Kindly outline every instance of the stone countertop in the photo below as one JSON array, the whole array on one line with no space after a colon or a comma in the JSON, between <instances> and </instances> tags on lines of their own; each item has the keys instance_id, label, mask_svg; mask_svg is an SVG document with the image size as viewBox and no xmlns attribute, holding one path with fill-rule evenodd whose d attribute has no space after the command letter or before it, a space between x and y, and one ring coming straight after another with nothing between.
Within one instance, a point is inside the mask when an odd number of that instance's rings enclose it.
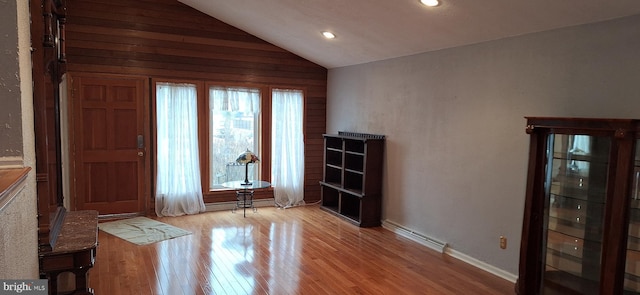
<instances>
[{"instance_id":1,"label":"stone countertop","mask_svg":"<svg viewBox=\"0 0 640 295\"><path fill-rule=\"evenodd\" d=\"M57 241L53 249L50 253L54 255L85 250L97 247L98 240L98 236L97 232L98 228L98 212L94 210L83 210L79 211L70 211L66 213L63 222Z\"/></svg>"}]
</instances>

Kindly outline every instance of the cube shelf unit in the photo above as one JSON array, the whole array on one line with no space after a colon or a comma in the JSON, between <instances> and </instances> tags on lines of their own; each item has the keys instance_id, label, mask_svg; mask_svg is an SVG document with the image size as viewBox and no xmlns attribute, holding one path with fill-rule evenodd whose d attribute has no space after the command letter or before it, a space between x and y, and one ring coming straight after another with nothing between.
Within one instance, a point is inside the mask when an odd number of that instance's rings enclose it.
<instances>
[{"instance_id":1,"label":"cube shelf unit","mask_svg":"<svg viewBox=\"0 0 640 295\"><path fill-rule=\"evenodd\" d=\"M338 134L324 134L324 158L323 179L320 183L322 196L321 208L346 219L350 222L361 227L372 227L380 225L381 207L381 185L382 181L383 155L385 136L381 135L340 131Z\"/></svg>"}]
</instances>

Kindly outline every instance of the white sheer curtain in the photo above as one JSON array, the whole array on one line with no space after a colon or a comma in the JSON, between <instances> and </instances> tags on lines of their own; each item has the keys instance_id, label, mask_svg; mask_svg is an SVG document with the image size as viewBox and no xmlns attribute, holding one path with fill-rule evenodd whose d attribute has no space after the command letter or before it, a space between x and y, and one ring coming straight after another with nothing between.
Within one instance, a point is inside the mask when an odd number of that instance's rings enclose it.
<instances>
[{"instance_id":1,"label":"white sheer curtain","mask_svg":"<svg viewBox=\"0 0 640 295\"><path fill-rule=\"evenodd\" d=\"M205 211L205 207L202 196L199 161L198 140L197 95L196 86L192 84L157 83L156 90L157 167L156 200L155 210L158 216L178 216L186 214L194 214Z\"/></svg>"},{"instance_id":2,"label":"white sheer curtain","mask_svg":"<svg viewBox=\"0 0 640 295\"><path fill-rule=\"evenodd\" d=\"M304 152L303 129L303 92L298 90L290 90L274 89L272 93L272 134L271 164L272 184L274 188L274 195L276 204L281 207L290 207L304 204Z\"/></svg>"},{"instance_id":3,"label":"white sheer curtain","mask_svg":"<svg viewBox=\"0 0 640 295\"><path fill-rule=\"evenodd\" d=\"M210 88L210 107L212 110L219 111L238 112L259 114L260 110L260 93L259 89L252 88L232 87L222 87L214 86Z\"/></svg>"}]
</instances>

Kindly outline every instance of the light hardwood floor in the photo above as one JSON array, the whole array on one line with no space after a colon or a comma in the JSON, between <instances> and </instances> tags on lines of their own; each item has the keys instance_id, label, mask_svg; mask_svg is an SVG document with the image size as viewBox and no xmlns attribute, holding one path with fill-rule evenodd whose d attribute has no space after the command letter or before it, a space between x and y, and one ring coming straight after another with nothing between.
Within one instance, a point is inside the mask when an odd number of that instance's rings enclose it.
<instances>
[{"instance_id":1,"label":"light hardwood floor","mask_svg":"<svg viewBox=\"0 0 640 295\"><path fill-rule=\"evenodd\" d=\"M358 228L324 211L315 205L288 209L261 208L255 213L247 211L247 217L243 219L242 212L219 211L189 216L156 219L190 231L194 234L143 246L135 245L100 231L96 263L89 273L89 283L96 295L141 294L187 295L194 294L492 294L514 294L513 284L448 256L440 254L383 228Z\"/></svg>"}]
</instances>

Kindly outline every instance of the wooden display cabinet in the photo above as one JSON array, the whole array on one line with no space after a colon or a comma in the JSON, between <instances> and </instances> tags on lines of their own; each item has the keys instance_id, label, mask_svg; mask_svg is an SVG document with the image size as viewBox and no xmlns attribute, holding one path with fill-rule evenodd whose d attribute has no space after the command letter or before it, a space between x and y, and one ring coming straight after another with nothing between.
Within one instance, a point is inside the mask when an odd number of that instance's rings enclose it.
<instances>
[{"instance_id":1,"label":"wooden display cabinet","mask_svg":"<svg viewBox=\"0 0 640 295\"><path fill-rule=\"evenodd\" d=\"M527 117L527 131L530 136L529 164L520 254L519 277L515 287L519 295L539 294L640 294L640 143L640 120L620 119L549 118Z\"/></svg>"},{"instance_id":2,"label":"wooden display cabinet","mask_svg":"<svg viewBox=\"0 0 640 295\"><path fill-rule=\"evenodd\" d=\"M381 202L382 165L384 141L384 135L378 135L358 133L339 132L339 134L324 134L324 158L323 181L320 182L322 195L322 208L329 212L336 214L361 227L380 226Z\"/></svg>"}]
</instances>

